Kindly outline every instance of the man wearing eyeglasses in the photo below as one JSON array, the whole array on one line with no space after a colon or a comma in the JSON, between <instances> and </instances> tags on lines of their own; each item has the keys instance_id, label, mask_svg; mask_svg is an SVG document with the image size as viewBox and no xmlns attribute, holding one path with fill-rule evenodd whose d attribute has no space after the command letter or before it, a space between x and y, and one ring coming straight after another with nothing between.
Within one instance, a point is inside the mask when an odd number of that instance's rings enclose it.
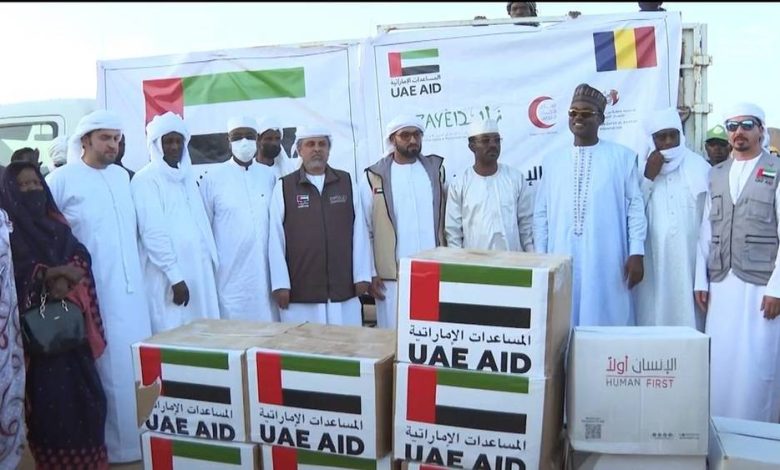
<instances>
[{"instance_id":1,"label":"man wearing eyeglasses","mask_svg":"<svg viewBox=\"0 0 780 470\"><path fill-rule=\"evenodd\" d=\"M710 129L706 134L705 148L710 164L713 166L724 161L728 158L731 151L731 147L728 140L728 136L726 130L722 125L718 124Z\"/></svg>"},{"instance_id":2,"label":"man wearing eyeglasses","mask_svg":"<svg viewBox=\"0 0 780 470\"><path fill-rule=\"evenodd\" d=\"M751 103L743 103L735 106L725 114L725 126L733 149L730 158L712 168L709 175L709 186L699 241L695 289L696 302L707 314L705 331L711 338L711 409L713 415L777 423L780 418L780 322L780 276L777 262L778 240L778 220L780 216L780 194L778 187L780 160L763 149L765 115L761 108Z\"/></svg>"},{"instance_id":3,"label":"man wearing eyeglasses","mask_svg":"<svg viewBox=\"0 0 780 470\"><path fill-rule=\"evenodd\" d=\"M398 261L404 257L445 244L444 224L446 196L445 175L442 156L422 154L423 122L415 115L400 115L387 124L385 145L387 155L365 170L365 177L361 182L361 201L373 251L371 295L376 299L377 326L381 328L396 328L396 301Z\"/></svg>"},{"instance_id":4,"label":"man wearing eyeglasses","mask_svg":"<svg viewBox=\"0 0 780 470\"><path fill-rule=\"evenodd\" d=\"M705 159L687 148L681 121L676 108L667 108L650 114L644 122L645 131L651 151L646 159L642 158L639 169L644 175L641 186L645 202L645 209L648 225L644 262L645 276L636 289L636 304L637 326L683 326L703 328L703 318L696 314L694 300L690 294L693 287L698 236L701 223L710 166Z\"/></svg>"},{"instance_id":5,"label":"man wearing eyeglasses","mask_svg":"<svg viewBox=\"0 0 780 470\"><path fill-rule=\"evenodd\" d=\"M643 260L646 225L644 206L637 173L637 154L626 147L599 138L598 129L605 119L606 99L602 93L586 84L581 84L575 90L569 112L569 128L575 139L568 155L550 155L543 163L545 177L541 181L536 198L534 217L534 244L537 252L570 255L573 259L572 306L572 325L625 326L635 325L630 290L643 279Z\"/></svg>"},{"instance_id":6,"label":"man wearing eyeglasses","mask_svg":"<svg viewBox=\"0 0 780 470\"><path fill-rule=\"evenodd\" d=\"M475 156L474 165L449 186L446 210L446 234L448 246L487 250L514 251L533 251L533 204L530 189L526 186L520 170L497 162L502 148L497 121L491 119L474 121L469 128L468 146Z\"/></svg>"}]
</instances>

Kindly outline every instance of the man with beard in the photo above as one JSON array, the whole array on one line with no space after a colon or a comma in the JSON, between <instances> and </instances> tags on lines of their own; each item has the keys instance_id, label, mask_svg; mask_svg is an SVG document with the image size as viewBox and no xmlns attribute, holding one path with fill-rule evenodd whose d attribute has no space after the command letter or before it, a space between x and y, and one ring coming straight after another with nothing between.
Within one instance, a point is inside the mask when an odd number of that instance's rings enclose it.
<instances>
[{"instance_id":1,"label":"man with beard","mask_svg":"<svg viewBox=\"0 0 780 470\"><path fill-rule=\"evenodd\" d=\"M777 260L780 211L779 160L764 149L765 114L761 108L751 103L741 103L726 112L724 124L732 147L731 157L710 169L709 184L700 235L696 271L695 296L698 304L707 315L705 332L711 337L711 408L713 415L776 423L780 420L780 325L780 277Z\"/></svg>"},{"instance_id":2,"label":"man with beard","mask_svg":"<svg viewBox=\"0 0 780 470\"><path fill-rule=\"evenodd\" d=\"M630 290L643 279L643 260L646 225L644 206L637 173L637 154L626 147L599 138L598 130L605 118L606 99L600 91L583 83L575 89L569 111L569 128L575 138L568 155L550 155L543 163L545 177L541 181L536 198L534 218L534 244L538 252L573 256L572 284L572 326L630 326L635 324Z\"/></svg>"},{"instance_id":3,"label":"man with beard","mask_svg":"<svg viewBox=\"0 0 780 470\"><path fill-rule=\"evenodd\" d=\"M475 163L449 187L446 211L446 233L448 246L487 250L518 251L533 251L532 227L533 223L533 204L530 190L526 186L520 170L497 162L502 148L497 121L491 119L473 122L469 129L468 147L474 153Z\"/></svg>"},{"instance_id":4,"label":"man with beard","mask_svg":"<svg viewBox=\"0 0 780 470\"><path fill-rule=\"evenodd\" d=\"M258 152L256 158L256 162L271 167L277 179L297 170L300 166L300 158L291 159L281 146L282 132L282 128L265 121L259 121L258 146Z\"/></svg>"},{"instance_id":5,"label":"man with beard","mask_svg":"<svg viewBox=\"0 0 780 470\"><path fill-rule=\"evenodd\" d=\"M320 129L299 129L296 148L302 160L301 168L281 178L274 188L270 217L269 257L273 294L283 322L301 322L306 321L323 324L362 326L361 305L358 297L368 291L371 279L369 243L357 195L349 173L332 168L328 163L332 140L328 132Z\"/></svg>"},{"instance_id":6,"label":"man with beard","mask_svg":"<svg viewBox=\"0 0 780 470\"><path fill-rule=\"evenodd\" d=\"M444 214L446 199L445 174L442 157L435 155L425 155L421 154L424 123L416 116L403 115L395 118L388 125L386 131L386 153L384 157L365 170L365 179L361 180L361 200L373 250L372 283L370 293L376 299L377 313L377 326L381 328L396 328L396 300L398 263L400 259L437 246L445 245Z\"/></svg>"}]
</instances>

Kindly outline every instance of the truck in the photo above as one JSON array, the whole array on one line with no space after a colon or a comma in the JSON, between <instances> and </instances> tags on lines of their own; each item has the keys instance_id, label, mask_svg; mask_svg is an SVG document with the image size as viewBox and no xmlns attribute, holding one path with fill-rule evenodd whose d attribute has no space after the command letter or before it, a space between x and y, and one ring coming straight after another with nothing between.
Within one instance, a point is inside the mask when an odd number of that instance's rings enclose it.
<instances>
[{"instance_id":1,"label":"truck","mask_svg":"<svg viewBox=\"0 0 780 470\"><path fill-rule=\"evenodd\" d=\"M334 135L330 163L355 175L383 155L384 126L396 113L415 113L426 123L425 152L446 156L449 176L454 177L471 159L465 144L465 132L470 121L491 117L498 120L504 139L502 159L527 171L530 182L541 176L541 156L562 149L570 141L564 115L573 89L582 80L600 87L609 100L602 135L644 152L644 140L639 131L643 111L677 104L690 148L703 155L710 105L707 100L707 70L712 61L707 50L706 24L681 24L679 12L535 18L543 27L516 24L510 19L382 25L373 37L347 41L270 46L104 61L99 61L96 99L62 100L0 105L0 164L7 164L13 151L26 146L40 149L43 164L51 165L48 146L56 136L70 134L81 117L96 108L112 109L124 116L128 150L123 163L135 171L147 162L144 125L156 114L171 110L182 115L193 133L189 148L194 163L206 166L229 158L224 123L234 113L274 120L282 129L285 155L295 158L295 130L302 125L326 125ZM629 31L652 31L654 57L647 68L637 62L621 70L620 57L613 57L612 69L600 69L596 39Z\"/></svg>"}]
</instances>

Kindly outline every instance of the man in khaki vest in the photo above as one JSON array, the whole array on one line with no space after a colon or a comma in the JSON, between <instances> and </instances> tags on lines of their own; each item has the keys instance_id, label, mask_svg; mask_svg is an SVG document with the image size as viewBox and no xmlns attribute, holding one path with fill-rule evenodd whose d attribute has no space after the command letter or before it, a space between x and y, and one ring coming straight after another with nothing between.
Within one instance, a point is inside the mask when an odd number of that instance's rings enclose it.
<instances>
[{"instance_id":1,"label":"man in khaki vest","mask_svg":"<svg viewBox=\"0 0 780 470\"><path fill-rule=\"evenodd\" d=\"M445 177L442 156L422 154L422 139L425 126L418 117L401 115L387 125L385 143L387 151L384 157L366 169L360 184L361 200L373 252L372 282L370 292L376 300L377 310L377 326L381 328L396 328L397 284L398 261L402 258L445 244L444 225L444 211L446 200Z\"/></svg>"},{"instance_id":2,"label":"man in khaki vest","mask_svg":"<svg viewBox=\"0 0 780 470\"><path fill-rule=\"evenodd\" d=\"M726 113L724 123L732 149L731 157L711 168L699 243L695 288L695 300L707 314L705 331L711 338L711 405L712 415L777 423L780 418L780 353L780 276L777 263L778 237L780 160L763 149L765 118L763 110L754 104L744 103L735 106Z\"/></svg>"}]
</instances>

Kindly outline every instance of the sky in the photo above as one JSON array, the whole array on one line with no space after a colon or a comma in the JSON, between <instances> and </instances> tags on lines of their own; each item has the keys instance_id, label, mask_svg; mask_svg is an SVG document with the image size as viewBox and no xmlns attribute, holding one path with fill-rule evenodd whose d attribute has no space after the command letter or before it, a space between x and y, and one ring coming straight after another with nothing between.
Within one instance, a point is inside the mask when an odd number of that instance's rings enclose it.
<instances>
[{"instance_id":1,"label":"sky","mask_svg":"<svg viewBox=\"0 0 780 470\"><path fill-rule=\"evenodd\" d=\"M363 38L375 33L378 24L465 20L481 14L490 18L506 18L505 2L430 3L422 2L396 3L207 3L0 3L0 60L0 104L61 98L94 98L96 93L96 61L104 60L248 47ZM780 64L776 50L780 45L780 28L775 24L780 15L780 3L731 2L723 4L672 2L663 4L667 10L682 11L683 23L706 23L708 30L708 53L713 59L708 71L708 98L717 117L732 103L751 100L764 108L769 126L780 127L780 95L777 91L780 74ZM598 2L593 3L539 2L539 16L561 16L574 9L586 14L624 13L639 10L635 2L612 3Z\"/></svg>"}]
</instances>

